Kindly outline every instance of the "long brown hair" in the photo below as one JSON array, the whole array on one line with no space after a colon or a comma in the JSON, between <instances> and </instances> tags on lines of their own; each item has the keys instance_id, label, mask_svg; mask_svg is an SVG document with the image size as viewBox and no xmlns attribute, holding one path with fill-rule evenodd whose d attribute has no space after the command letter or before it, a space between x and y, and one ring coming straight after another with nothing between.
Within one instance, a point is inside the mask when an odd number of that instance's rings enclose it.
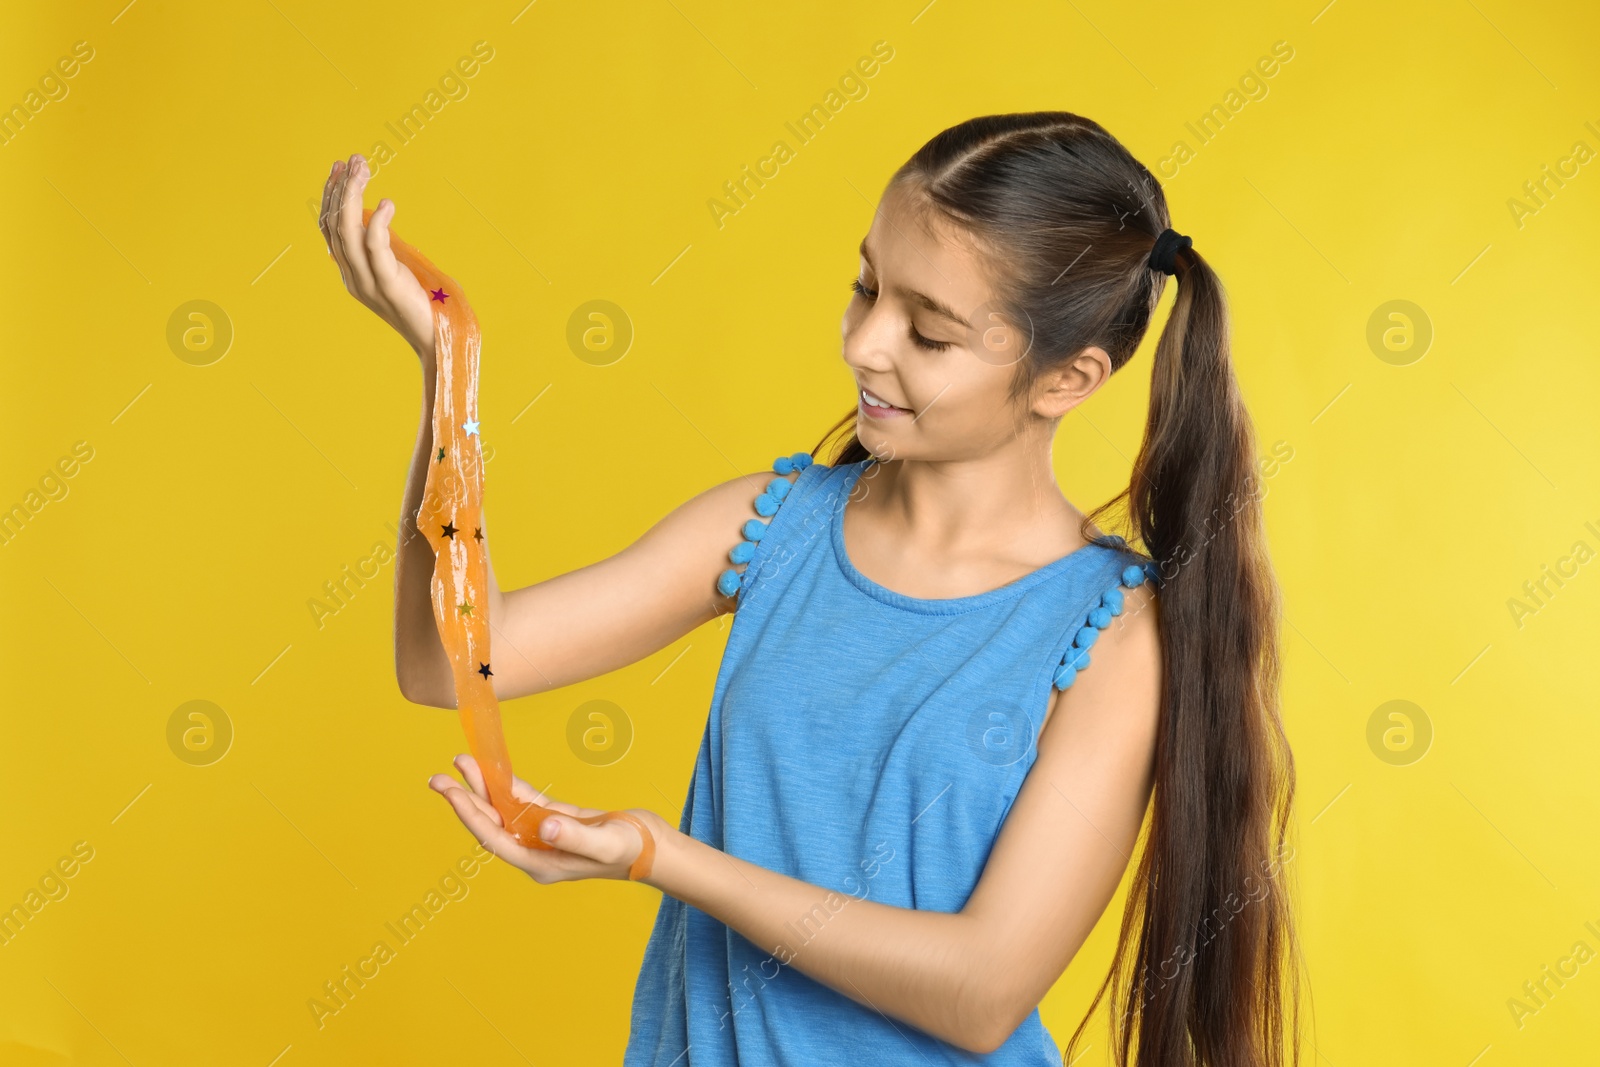
<instances>
[{"instance_id":1,"label":"long brown hair","mask_svg":"<svg viewBox=\"0 0 1600 1067\"><path fill-rule=\"evenodd\" d=\"M1164 673L1153 799L1110 970L1065 1049L1069 1060L1100 1000L1110 991L1113 1048L1120 1067L1274 1067L1299 1062L1300 961L1282 868L1293 856L1284 847L1294 793L1294 762L1279 716L1279 596L1265 544L1253 429L1233 374L1224 286L1204 258L1191 248L1178 251L1176 302L1156 346L1145 437L1126 489L1085 516L1083 534L1114 508L1129 518L1129 537L1157 566ZM1093 345L1105 350L1115 373L1135 354L1156 309L1167 276L1147 265L1154 239L1170 225L1164 194L1152 174L1097 122L1064 111L976 117L935 135L895 175L922 209L933 209L987 246L1002 317L1030 341L1013 389L1022 396L1039 373ZM835 465L873 458L852 431L831 459ZM854 411L823 436L814 453L855 421Z\"/></svg>"}]
</instances>

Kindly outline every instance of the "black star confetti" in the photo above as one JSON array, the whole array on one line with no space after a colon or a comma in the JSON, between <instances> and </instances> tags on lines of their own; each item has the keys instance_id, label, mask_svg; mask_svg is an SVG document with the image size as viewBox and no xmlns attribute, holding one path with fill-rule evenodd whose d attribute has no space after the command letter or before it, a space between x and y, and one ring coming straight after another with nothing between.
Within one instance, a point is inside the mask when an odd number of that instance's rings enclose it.
<instances>
[{"instance_id":1,"label":"black star confetti","mask_svg":"<svg viewBox=\"0 0 1600 1067\"><path fill-rule=\"evenodd\" d=\"M446 524L442 530L442 536L453 540L453 536L458 530L451 524Z\"/></svg>"},{"instance_id":2,"label":"black star confetti","mask_svg":"<svg viewBox=\"0 0 1600 1067\"><path fill-rule=\"evenodd\" d=\"M475 540L481 541L485 538L480 527L475 527L474 536Z\"/></svg>"},{"instance_id":3,"label":"black star confetti","mask_svg":"<svg viewBox=\"0 0 1600 1067\"><path fill-rule=\"evenodd\" d=\"M443 461L445 457L446 453L445 449L442 447L438 450L437 461Z\"/></svg>"},{"instance_id":4,"label":"black star confetti","mask_svg":"<svg viewBox=\"0 0 1600 1067\"><path fill-rule=\"evenodd\" d=\"M489 668L489 663L482 663L477 671L487 679L492 676L492 672Z\"/></svg>"}]
</instances>

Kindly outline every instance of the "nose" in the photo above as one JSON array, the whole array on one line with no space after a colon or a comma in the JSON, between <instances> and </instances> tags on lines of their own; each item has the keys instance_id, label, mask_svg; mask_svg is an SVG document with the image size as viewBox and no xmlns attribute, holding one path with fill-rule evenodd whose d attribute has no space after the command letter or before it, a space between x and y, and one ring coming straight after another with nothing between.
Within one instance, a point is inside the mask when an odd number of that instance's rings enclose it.
<instances>
[{"instance_id":1,"label":"nose","mask_svg":"<svg viewBox=\"0 0 1600 1067\"><path fill-rule=\"evenodd\" d=\"M841 325L842 343L841 353L843 361L860 377L864 373L886 373L893 368L891 328L886 315L880 314L877 305L859 309L853 308L846 312Z\"/></svg>"}]
</instances>

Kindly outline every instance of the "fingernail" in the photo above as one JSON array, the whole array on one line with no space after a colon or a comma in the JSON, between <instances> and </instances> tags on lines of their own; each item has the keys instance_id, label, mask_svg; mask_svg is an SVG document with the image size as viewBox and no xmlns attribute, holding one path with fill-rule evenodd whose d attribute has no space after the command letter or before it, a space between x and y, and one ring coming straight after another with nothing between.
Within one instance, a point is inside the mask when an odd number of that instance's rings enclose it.
<instances>
[{"instance_id":1,"label":"fingernail","mask_svg":"<svg viewBox=\"0 0 1600 1067\"><path fill-rule=\"evenodd\" d=\"M544 822L541 827L541 838L547 842L555 840L559 833L560 829L560 823L554 819L549 819Z\"/></svg>"}]
</instances>

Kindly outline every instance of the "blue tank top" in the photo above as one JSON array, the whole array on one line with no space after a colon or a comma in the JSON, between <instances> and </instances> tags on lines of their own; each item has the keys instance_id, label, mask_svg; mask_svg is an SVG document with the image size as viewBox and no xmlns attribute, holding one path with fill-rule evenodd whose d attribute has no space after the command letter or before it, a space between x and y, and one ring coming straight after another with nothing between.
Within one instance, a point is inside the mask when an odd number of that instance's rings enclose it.
<instances>
[{"instance_id":1,"label":"blue tank top","mask_svg":"<svg viewBox=\"0 0 1600 1067\"><path fill-rule=\"evenodd\" d=\"M1114 536L1093 542L999 589L953 599L918 599L879 586L853 567L844 546L841 515L848 500L870 491L870 460L828 468L802 453L773 464L780 475L803 467L793 485L778 477L756 501L756 513L731 558L745 570L725 572L719 588L739 597L679 829L733 856L835 892L835 908L863 899L910 909L958 913L975 887L1003 822L1036 756L1035 741L1053 685L1064 688L1089 661L1089 645L1122 607L1122 587L1154 576L1151 563ZM998 1050L980 1057L836 993L695 907L663 895L635 988L626 1067L809 1067L816 1064L983 1064L1059 1067L1060 1055L1036 1008ZM789 950L800 954L833 914L821 905L790 924Z\"/></svg>"}]
</instances>

